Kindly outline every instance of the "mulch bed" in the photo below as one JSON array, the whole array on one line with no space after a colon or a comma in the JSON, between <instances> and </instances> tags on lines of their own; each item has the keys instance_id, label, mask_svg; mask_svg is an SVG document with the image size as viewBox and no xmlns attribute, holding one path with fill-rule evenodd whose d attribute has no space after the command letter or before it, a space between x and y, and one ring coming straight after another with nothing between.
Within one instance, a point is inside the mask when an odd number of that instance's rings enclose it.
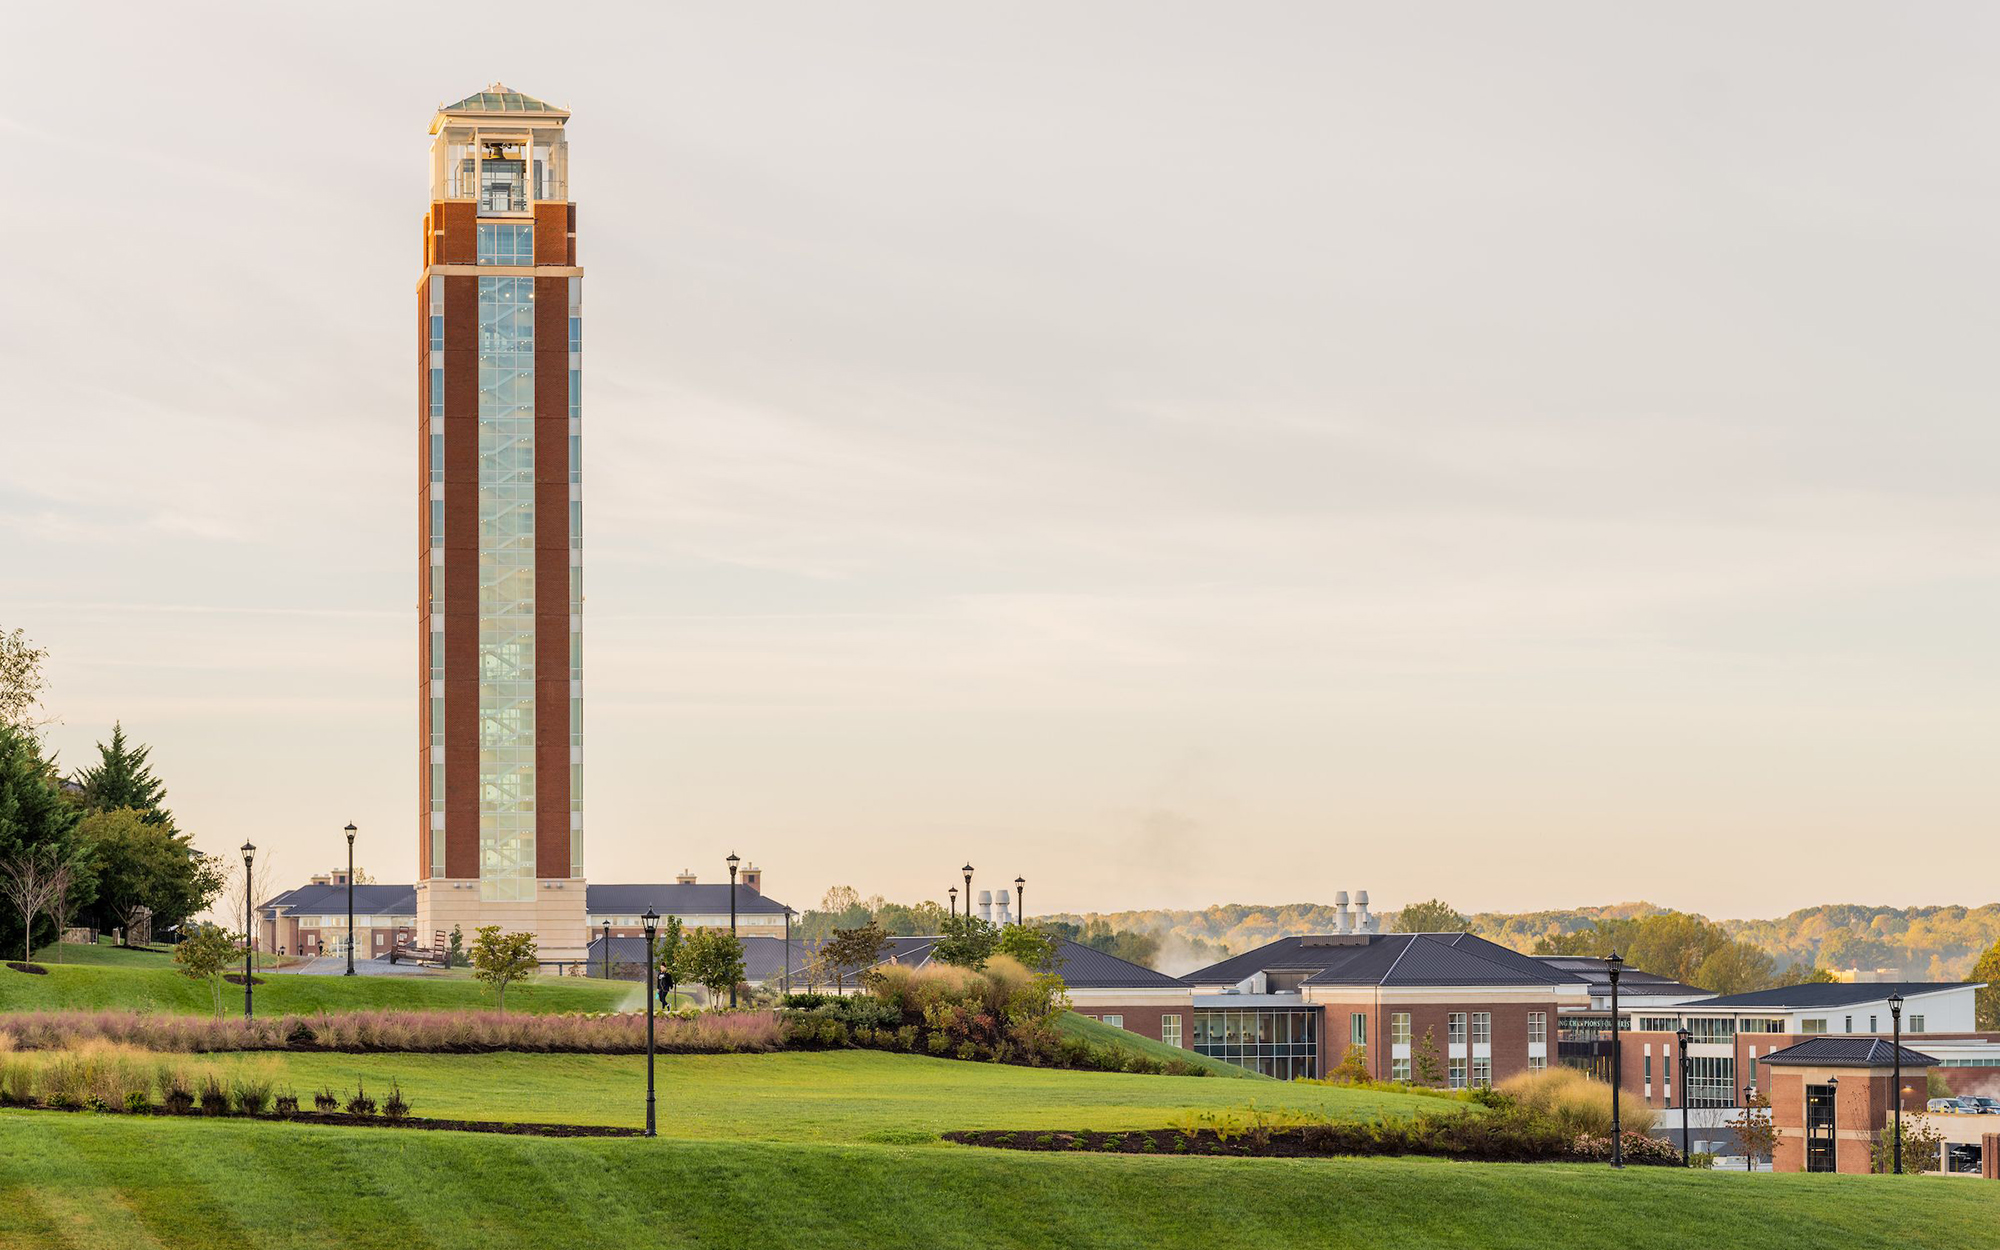
<instances>
[{"instance_id":1,"label":"mulch bed","mask_svg":"<svg viewBox=\"0 0 2000 1250\"><path fill-rule=\"evenodd\" d=\"M8 961L5 966L17 972L39 975L48 975L48 969L39 965L14 961Z\"/></svg>"},{"instance_id":2,"label":"mulch bed","mask_svg":"<svg viewBox=\"0 0 2000 1250\"><path fill-rule=\"evenodd\" d=\"M945 1140L965 1145L1028 1151L1095 1152L1152 1155L1202 1155L1275 1158L1319 1158L1417 1154L1493 1162L1586 1162L1590 1160L1572 1155L1482 1153L1473 1155L1445 1151L1371 1150L1364 1143L1345 1133L1315 1133L1293 1129L1275 1129L1258 1136L1233 1133L1226 1142L1211 1129L1188 1133L1174 1128L1117 1132L1092 1131L1000 1130L949 1131L940 1135ZM1627 1163L1635 1166L1653 1164L1679 1165L1679 1160L1627 1157Z\"/></svg>"},{"instance_id":3,"label":"mulch bed","mask_svg":"<svg viewBox=\"0 0 2000 1250\"><path fill-rule=\"evenodd\" d=\"M224 980L231 984L239 986L244 984L243 974L231 973L224 976ZM251 980L253 986L266 984L266 978L253 976Z\"/></svg>"},{"instance_id":4,"label":"mulch bed","mask_svg":"<svg viewBox=\"0 0 2000 1250\"><path fill-rule=\"evenodd\" d=\"M250 1120L355 1127L443 1130L546 1137L643 1137L642 1129L618 1126L477 1121L412 1117L396 1119L339 1112L247 1115L237 1112L214 1115L199 1112L173 1113L155 1107L141 1113L166 1118L200 1120ZM26 1108L11 1103L9 1109L48 1111L89 1112L87 1108L34 1106ZM105 1112L99 1114L136 1114Z\"/></svg>"}]
</instances>

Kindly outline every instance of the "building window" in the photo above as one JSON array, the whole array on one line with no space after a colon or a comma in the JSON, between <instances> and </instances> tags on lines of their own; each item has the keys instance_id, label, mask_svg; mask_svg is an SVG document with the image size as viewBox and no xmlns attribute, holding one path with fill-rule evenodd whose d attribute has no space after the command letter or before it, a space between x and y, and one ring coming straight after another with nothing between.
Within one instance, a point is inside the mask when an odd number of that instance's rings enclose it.
<instances>
[{"instance_id":1,"label":"building window","mask_svg":"<svg viewBox=\"0 0 2000 1250\"><path fill-rule=\"evenodd\" d=\"M1696 1017L1689 1018L1688 1027L1694 1042L1724 1043L1732 1041L1736 1031L1736 1020L1732 1017Z\"/></svg>"},{"instance_id":2,"label":"building window","mask_svg":"<svg viewBox=\"0 0 2000 1250\"><path fill-rule=\"evenodd\" d=\"M440 366L433 366L429 372L429 415L433 418L443 418L445 414L444 409L444 369Z\"/></svg>"},{"instance_id":3,"label":"building window","mask_svg":"<svg viewBox=\"0 0 2000 1250\"><path fill-rule=\"evenodd\" d=\"M1122 1014L1107 1014L1102 1016L1102 1022L1108 1025L1122 1029L1124 1026Z\"/></svg>"},{"instance_id":4,"label":"building window","mask_svg":"<svg viewBox=\"0 0 2000 1250\"><path fill-rule=\"evenodd\" d=\"M1529 1043L1546 1043L1547 1037L1547 1017L1545 1012L1530 1012L1527 1017L1528 1035L1527 1039Z\"/></svg>"},{"instance_id":5,"label":"building window","mask_svg":"<svg viewBox=\"0 0 2000 1250\"><path fill-rule=\"evenodd\" d=\"M1545 1056L1537 1055L1530 1055L1527 1062L1527 1070L1531 1072L1538 1072L1546 1069L1547 1061Z\"/></svg>"},{"instance_id":6,"label":"building window","mask_svg":"<svg viewBox=\"0 0 2000 1250\"><path fill-rule=\"evenodd\" d=\"M1488 1088L1492 1085L1491 1066L1491 1058L1480 1058L1476 1057L1471 1060L1471 1083L1474 1088Z\"/></svg>"},{"instance_id":7,"label":"building window","mask_svg":"<svg viewBox=\"0 0 2000 1250\"><path fill-rule=\"evenodd\" d=\"M429 436L430 459L429 476L431 483L442 483L444 479L444 439L442 433L434 433Z\"/></svg>"},{"instance_id":8,"label":"building window","mask_svg":"<svg viewBox=\"0 0 2000 1250\"><path fill-rule=\"evenodd\" d=\"M1675 1017L1639 1017L1637 1021L1637 1031L1646 1032L1675 1032L1679 1026Z\"/></svg>"},{"instance_id":9,"label":"building window","mask_svg":"<svg viewBox=\"0 0 2000 1250\"><path fill-rule=\"evenodd\" d=\"M1869 1017L1869 1026L1868 1031L1871 1033L1876 1033L1880 1031L1878 1025L1878 1016L1871 1014Z\"/></svg>"},{"instance_id":10,"label":"building window","mask_svg":"<svg viewBox=\"0 0 2000 1250\"><path fill-rule=\"evenodd\" d=\"M429 728L430 744L434 747L444 747L445 729L445 700L440 696L433 696L430 700L430 724Z\"/></svg>"},{"instance_id":11,"label":"building window","mask_svg":"<svg viewBox=\"0 0 2000 1250\"><path fill-rule=\"evenodd\" d=\"M1645 1083L1650 1085L1653 1078L1653 1057L1649 1052L1644 1056L1643 1065L1643 1078Z\"/></svg>"},{"instance_id":12,"label":"building window","mask_svg":"<svg viewBox=\"0 0 2000 1250\"><path fill-rule=\"evenodd\" d=\"M1364 1047L1367 1043L1367 1015L1363 1013L1350 1013L1350 1041L1352 1045Z\"/></svg>"},{"instance_id":13,"label":"building window","mask_svg":"<svg viewBox=\"0 0 2000 1250\"><path fill-rule=\"evenodd\" d=\"M1405 1057L1401 1059L1391 1059L1391 1079L1396 1082L1407 1083L1411 1082L1411 1061Z\"/></svg>"},{"instance_id":14,"label":"building window","mask_svg":"<svg viewBox=\"0 0 2000 1250\"><path fill-rule=\"evenodd\" d=\"M1317 1028L1322 1016L1319 1008L1303 1010L1220 1010L1199 1009L1192 1012L1193 1049L1199 1053L1283 1080L1316 1076Z\"/></svg>"},{"instance_id":15,"label":"building window","mask_svg":"<svg viewBox=\"0 0 2000 1250\"><path fill-rule=\"evenodd\" d=\"M571 368L568 372L568 415L572 418L580 418L581 413L580 392L580 368Z\"/></svg>"},{"instance_id":16,"label":"building window","mask_svg":"<svg viewBox=\"0 0 2000 1250\"><path fill-rule=\"evenodd\" d=\"M444 500L434 498L429 501L430 505L430 547L439 548L444 547L445 527Z\"/></svg>"},{"instance_id":17,"label":"building window","mask_svg":"<svg viewBox=\"0 0 2000 1250\"><path fill-rule=\"evenodd\" d=\"M1182 1017L1178 1014L1163 1014L1161 1018L1161 1039L1163 1043L1176 1047L1182 1046Z\"/></svg>"},{"instance_id":18,"label":"building window","mask_svg":"<svg viewBox=\"0 0 2000 1250\"><path fill-rule=\"evenodd\" d=\"M569 480L573 483L580 483L581 479L580 462L580 448L581 436L573 433L569 438Z\"/></svg>"},{"instance_id":19,"label":"building window","mask_svg":"<svg viewBox=\"0 0 2000 1250\"><path fill-rule=\"evenodd\" d=\"M1921 1014L1916 1014L1909 1017L1909 1031L1913 1033L1921 1033L1925 1031L1925 1016Z\"/></svg>"},{"instance_id":20,"label":"building window","mask_svg":"<svg viewBox=\"0 0 2000 1250\"><path fill-rule=\"evenodd\" d=\"M1466 1040L1467 1017L1465 1013L1458 1012L1448 1014L1448 1044L1463 1044Z\"/></svg>"},{"instance_id":21,"label":"building window","mask_svg":"<svg viewBox=\"0 0 2000 1250\"><path fill-rule=\"evenodd\" d=\"M1823 1034L1827 1032L1827 1020L1823 1018L1810 1018L1800 1020L1800 1034Z\"/></svg>"},{"instance_id":22,"label":"building window","mask_svg":"<svg viewBox=\"0 0 2000 1250\"><path fill-rule=\"evenodd\" d=\"M1848 1015L1844 1017L1844 1032L1850 1034L1854 1032L1853 1019L1853 1015Z\"/></svg>"},{"instance_id":23,"label":"building window","mask_svg":"<svg viewBox=\"0 0 2000 1250\"><path fill-rule=\"evenodd\" d=\"M1491 1012L1478 1012L1472 1013L1471 1020L1472 1029L1471 1040L1473 1044L1482 1045L1490 1045L1491 1039Z\"/></svg>"},{"instance_id":24,"label":"building window","mask_svg":"<svg viewBox=\"0 0 2000 1250\"><path fill-rule=\"evenodd\" d=\"M1737 1102L1737 1091L1734 1079L1734 1057L1690 1056L1687 1086L1683 1091L1684 1105L1696 1108L1721 1108L1734 1106Z\"/></svg>"},{"instance_id":25,"label":"building window","mask_svg":"<svg viewBox=\"0 0 2000 1250\"><path fill-rule=\"evenodd\" d=\"M1392 1044L1408 1045L1411 1041L1411 1014L1407 1012L1397 1012L1391 1014L1391 1034L1390 1039Z\"/></svg>"},{"instance_id":26,"label":"building window","mask_svg":"<svg viewBox=\"0 0 2000 1250\"><path fill-rule=\"evenodd\" d=\"M532 225L527 223L480 223L477 228L477 262L481 264L528 266L533 264Z\"/></svg>"},{"instance_id":27,"label":"building window","mask_svg":"<svg viewBox=\"0 0 2000 1250\"><path fill-rule=\"evenodd\" d=\"M1453 1058L1448 1061L1448 1089L1463 1089L1467 1087L1467 1060L1460 1058Z\"/></svg>"}]
</instances>

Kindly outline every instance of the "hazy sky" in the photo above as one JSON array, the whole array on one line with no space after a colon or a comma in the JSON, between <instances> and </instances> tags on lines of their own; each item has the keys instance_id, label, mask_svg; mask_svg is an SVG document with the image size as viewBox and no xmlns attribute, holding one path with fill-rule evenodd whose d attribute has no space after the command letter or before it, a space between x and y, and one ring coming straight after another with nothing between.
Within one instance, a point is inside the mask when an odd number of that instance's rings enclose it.
<instances>
[{"instance_id":1,"label":"hazy sky","mask_svg":"<svg viewBox=\"0 0 2000 1250\"><path fill-rule=\"evenodd\" d=\"M718 875L731 848L766 867L771 894L803 906L830 884L939 900L967 858L984 886L1025 875L1030 911L1314 899L1365 886L1383 909L1439 894L1469 911L1643 899L1725 915L1771 915L1818 901L1984 903L1995 891L2000 512L1995 491L1997 13L1974 4L1061 4L509 6L41 5L12 12L0 83L8 260L0 327L0 620L52 648L52 742L76 765L117 718L153 747L180 822L214 851L256 840L288 882L336 861L347 820L379 879L413 878L417 830L415 289L433 109L496 80L567 106L585 270L586 870L599 881Z\"/></svg>"}]
</instances>

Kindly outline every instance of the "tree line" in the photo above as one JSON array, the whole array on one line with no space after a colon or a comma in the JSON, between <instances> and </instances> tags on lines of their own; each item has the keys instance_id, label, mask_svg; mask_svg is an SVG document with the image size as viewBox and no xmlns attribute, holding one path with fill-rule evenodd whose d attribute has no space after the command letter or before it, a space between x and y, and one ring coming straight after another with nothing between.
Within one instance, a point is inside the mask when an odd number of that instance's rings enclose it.
<instances>
[{"instance_id":1,"label":"tree line","mask_svg":"<svg viewBox=\"0 0 2000 1250\"><path fill-rule=\"evenodd\" d=\"M219 896L227 879L219 859L196 850L166 804L166 786L149 765L150 747L128 740L120 724L115 724L109 741L97 743L97 761L66 775L41 739L43 668L47 655L19 630L0 634L0 892L10 905L0 917L0 952L22 951L24 961L70 926L127 930L147 912L155 933L186 924Z\"/></svg>"}]
</instances>

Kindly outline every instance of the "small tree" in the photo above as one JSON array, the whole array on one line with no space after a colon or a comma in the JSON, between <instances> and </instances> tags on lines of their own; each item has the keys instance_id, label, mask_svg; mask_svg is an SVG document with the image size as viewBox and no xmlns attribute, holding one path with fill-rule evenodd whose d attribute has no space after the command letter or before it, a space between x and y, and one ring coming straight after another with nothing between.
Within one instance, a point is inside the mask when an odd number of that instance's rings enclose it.
<instances>
[{"instance_id":1,"label":"small tree","mask_svg":"<svg viewBox=\"0 0 2000 1250\"><path fill-rule=\"evenodd\" d=\"M1370 1078L1366 1062L1366 1046L1356 1044L1349 1047L1338 1065L1328 1073L1328 1079L1341 1084L1357 1084L1367 1082Z\"/></svg>"},{"instance_id":2,"label":"small tree","mask_svg":"<svg viewBox=\"0 0 2000 1250\"><path fill-rule=\"evenodd\" d=\"M825 962L835 981L837 990L844 991L844 973L850 968L864 970L879 961L883 951L890 946L889 936L883 928L872 921L851 929L835 929L818 951L819 958Z\"/></svg>"},{"instance_id":3,"label":"small tree","mask_svg":"<svg viewBox=\"0 0 2000 1250\"><path fill-rule=\"evenodd\" d=\"M0 891L24 918L24 962L32 960L32 938L35 919L43 911L52 907L56 898L68 889L72 872L71 864L48 853L50 847L21 852L0 861Z\"/></svg>"},{"instance_id":4,"label":"small tree","mask_svg":"<svg viewBox=\"0 0 2000 1250\"><path fill-rule=\"evenodd\" d=\"M742 943L725 929L698 928L685 936L680 950L679 967L680 980L702 985L708 992L711 1005L745 977Z\"/></svg>"},{"instance_id":5,"label":"small tree","mask_svg":"<svg viewBox=\"0 0 2000 1250\"><path fill-rule=\"evenodd\" d=\"M2000 940L1996 942L1977 960L1967 980L1986 983L1975 992L1975 1027L1982 1031L2000 1030Z\"/></svg>"},{"instance_id":6,"label":"small tree","mask_svg":"<svg viewBox=\"0 0 2000 1250\"><path fill-rule=\"evenodd\" d=\"M1441 1086L1445 1080L1444 1066L1435 1043L1434 1028L1427 1027L1423 1037L1413 1052L1412 1061L1417 1084L1433 1087Z\"/></svg>"},{"instance_id":7,"label":"small tree","mask_svg":"<svg viewBox=\"0 0 2000 1250\"><path fill-rule=\"evenodd\" d=\"M1039 971L1053 971L1060 959L1060 942L1055 934L1043 928L1013 924L1007 926L1000 935L999 951L1015 959L1029 969Z\"/></svg>"},{"instance_id":8,"label":"small tree","mask_svg":"<svg viewBox=\"0 0 2000 1250\"><path fill-rule=\"evenodd\" d=\"M1470 932L1473 926L1468 918L1439 898L1406 906L1396 915L1395 930L1402 933L1455 932Z\"/></svg>"},{"instance_id":9,"label":"small tree","mask_svg":"<svg viewBox=\"0 0 2000 1250\"><path fill-rule=\"evenodd\" d=\"M934 948L934 956L940 961L976 971L982 969L989 958L1000 948L1000 932L994 924L974 916L960 915L948 919L940 928L940 937Z\"/></svg>"},{"instance_id":10,"label":"small tree","mask_svg":"<svg viewBox=\"0 0 2000 1250\"><path fill-rule=\"evenodd\" d=\"M656 979L664 977L666 992L670 999L679 982L679 968L686 937L683 924L678 916L669 915L655 936L651 957L652 961L646 973L648 994L657 992Z\"/></svg>"},{"instance_id":11,"label":"small tree","mask_svg":"<svg viewBox=\"0 0 2000 1250\"><path fill-rule=\"evenodd\" d=\"M174 960L188 978L208 981L212 992L215 1017L222 1015L224 975L234 963L240 952L240 937L211 926L204 926L175 947Z\"/></svg>"},{"instance_id":12,"label":"small tree","mask_svg":"<svg viewBox=\"0 0 2000 1250\"><path fill-rule=\"evenodd\" d=\"M1777 1132L1770 1113L1771 1102L1767 1096L1760 1092L1749 1096L1739 1117L1726 1125L1733 1130L1752 1164L1758 1159L1772 1156L1777 1139Z\"/></svg>"},{"instance_id":13,"label":"small tree","mask_svg":"<svg viewBox=\"0 0 2000 1250\"><path fill-rule=\"evenodd\" d=\"M0 633L0 724L28 730L43 722L37 715L41 707L40 697L47 684L41 670L48 656L47 650L35 646L27 637L24 630L17 628L10 633Z\"/></svg>"},{"instance_id":14,"label":"small tree","mask_svg":"<svg viewBox=\"0 0 2000 1250\"><path fill-rule=\"evenodd\" d=\"M1940 1070L1936 1068L1926 1068L1926 1078L1927 1098L1948 1098L1954 1096L1951 1086Z\"/></svg>"},{"instance_id":15,"label":"small tree","mask_svg":"<svg viewBox=\"0 0 2000 1250\"><path fill-rule=\"evenodd\" d=\"M465 949L461 925L454 924L448 938L447 967L466 967L469 963Z\"/></svg>"},{"instance_id":16,"label":"small tree","mask_svg":"<svg viewBox=\"0 0 2000 1250\"><path fill-rule=\"evenodd\" d=\"M1941 1148L1945 1137L1942 1130L1930 1124L1923 1112L1905 1112L1901 1118L1902 1151L1901 1162L1905 1174L1914 1174L1939 1170L1941 1163ZM1890 1125L1875 1135L1872 1151L1871 1171L1878 1174L1891 1174L1894 1167L1895 1128Z\"/></svg>"},{"instance_id":17,"label":"small tree","mask_svg":"<svg viewBox=\"0 0 2000 1250\"><path fill-rule=\"evenodd\" d=\"M504 1014L504 996L507 985L525 979L538 968L537 945L531 933L502 933L498 925L479 927L471 952L471 963L476 978L494 987L498 996L498 1010Z\"/></svg>"}]
</instances>

